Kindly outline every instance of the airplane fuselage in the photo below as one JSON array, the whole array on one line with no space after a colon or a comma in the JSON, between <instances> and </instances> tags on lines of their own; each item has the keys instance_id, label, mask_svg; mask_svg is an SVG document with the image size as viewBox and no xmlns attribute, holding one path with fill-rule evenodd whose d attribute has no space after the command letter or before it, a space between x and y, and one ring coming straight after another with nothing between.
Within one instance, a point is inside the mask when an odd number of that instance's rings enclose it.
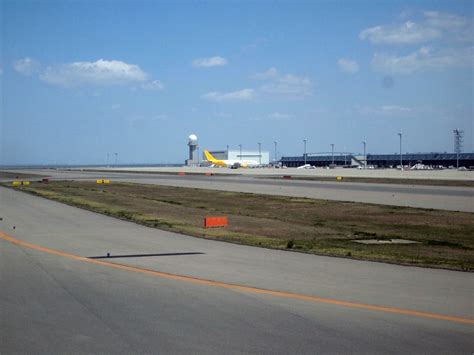
<instances>
[{"instance_id":1,"label":"airplane fuselage","mask_svg":"<svg viewBox=\"0 0 474 355\"><path fill-rule=\"evenodd\" d=\"M212 163L215 166L227 167L231 168L231 167L235 168L242 167L242 168L255 167L259 165L260 164L256 161L252 160L220 160L215 158L207 151L205 151L205 155L208 161Z\"/></svg>"}]
</instances>

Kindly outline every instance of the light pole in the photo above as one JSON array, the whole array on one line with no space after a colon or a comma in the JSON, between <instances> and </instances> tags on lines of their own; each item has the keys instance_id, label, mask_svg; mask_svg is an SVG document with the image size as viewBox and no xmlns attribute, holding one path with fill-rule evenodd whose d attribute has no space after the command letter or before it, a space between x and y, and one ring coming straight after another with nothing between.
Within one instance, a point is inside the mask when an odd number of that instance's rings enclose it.
<instances>
[{"instance_id":1,"label":"light pole","mask_svg":"<svg viewBox=\"0 0 474 355\"><path fill-rule=\"evenodd\" d=\"M361 142L363 143L364 157L364 169L368 168L367 167L367 163L366 148L366 141Z\"/></svg>"},{"instance_id":2,"label":"light pole","mask_svg":"<svg viewBox=\"0 0 474 355\"><path fill-rule=\"evenodd\" d=\"M344 146L344 168L347 164L347 157L346 146Z\"/></svg>"},{"instance_id":3,"label":"light pole","mask_svg":"<svg viewBox=\"0 0 474 355\"><path fill-rule=\"evenodd\" d=\"M198 167L200 164L200 148L198 145L197 150L198 163Z\"/></svg>"},{"instance_id":4,"label":"light pole","mask_svg":"<svg viewBox=\"0 0 474 355\"><path fill-rule=\"evenodd\" d=\"M242 160L242 144L239 144L240 154L240 156L239 160Z\"/></svg>"},{"instance_id":5,"label":"light pole","mask_svg":"<svg viewBox=\"0 0 474 355\"><path fill-rule=\"evenodd\" d=\"M274 156L275 164L277 160L277 141L274 141L274 145L275 149Z\"/></svg>"},{"instance_id":6,"label":"light pole","mask_svg":"<svg viewBox=\"0 0 474 355\"><path fill-rule=\"evenodd\" d=\"M400 150L400 167L402 171L403 169L403 164L402 147L402 133L398 133L399 138L400 142L399 140Z\"/></svg>"},{"instance_id":7,"label":"light pole","mask_svg":"<svg viewBox=\"0 0 474 355\"><path fill-rule=\"evenodd\" d=\"M454 148L456 155L456 168L459 169L459 156L462 151L463 139L464 131L462 130L456 129L453 131L454 135Z\"/></svg>"},{"instance_id":8,"label":"light pole","mask_svg":"<svg viewBox=\"0 0 474 355\"><path fill-rule=\"evenodd\" d=\"M334 144L330 144L332 149L332 166L334 166Z\"/></svg>"},{"instance_id":9,"label":"light pole","mask_svg":"<svg viewBox=\"0 0 474 355\"><path fill-rule=\"evenodd\" d=\"M307 140L305 139L303 140L304 144L304 155L303 153L304 161L304 165L306 165L306 146Z\"/></svg>"},{"instance_id":10,"label":"light pole","mask_svg":"<svg viewBox=\"0 0 474 355\"><path fill-rule=\"evenodd\" d=\"M115 154L115 165L117 168L118 154L117 152L113 153Z\"/></svg>"},{"instance_id":11,"label":"light pole","mask_svg":"<svg viewBox=\"0 0 474 355\"><path fill-rule=\"evenodd\" d=\"M261 144L262 143L258 142L259 150L259 165L261 165Z\"/></svg>"},{"instance_id":12,"label":"light pole","mask_svg":"<svg viewBox=\"0 0 474 355\"><path fill-rule=\"evenodd\" d=\"M109 153L107 153L107 169L109 166Z\"/></svg>"}]
</instances>

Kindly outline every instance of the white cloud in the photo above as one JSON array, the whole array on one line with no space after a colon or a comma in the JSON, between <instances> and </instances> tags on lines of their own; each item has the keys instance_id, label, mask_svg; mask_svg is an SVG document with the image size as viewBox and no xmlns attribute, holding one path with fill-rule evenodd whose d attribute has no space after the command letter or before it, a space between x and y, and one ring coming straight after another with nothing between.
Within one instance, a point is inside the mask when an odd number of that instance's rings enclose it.
<instances>
[{"instance_id":1,"label":"white cloud","mask_svg":"<svg viewBox=\"0 0 474 355\"><path fill-rule=\"evenodd\" d=\"M212 56L214 57L202 58L194 59L191 64L195 67L206 67L224 66L228 64L228 62L225 58L218 56Z\"/></svg>"},{"instance_id":2,"label":"white cloud","mask_svg":"<svg viewBox=\"0 0 474 355\"><path fill-rule=\"evenodd\" d=\"M359 37L376 44L416 44L426 42L433 42L429 47L425 45L417 50L407 54L391 53L384 52L375 54L372 60L372 65L377 71L393 74L408 74L416 72L434 70L445 70L451 68L474 68L473 44L474 40L473 32L474 24L472 18L434 11L426 11L420 14L421 20L417 23L408 21L400 25L384 26L378 26L366 29L360 32ZM470 42L470 46L465 45Z\"/></svg>"},{"instance_id":3,"label":"white cloud","mask_svg":"<svg viewBox=\"0 0 474 355\"><path fill-rule=\"evenodd\" d=\"M142 84L142 89L154 91L160 91L164 89L164 85L158 80L155 80Z\"/></svg>"},{"instance_id":4,"label":"white cloud","mask_svg":"<svg viewBox=\"0 0 474 355\"><path fill-rule=\"evenodd\" d=\"M412 112L412 108L395 105L384 105L386 106L381 106L381 108L382 112L389 113Z\"/></svg>"},{"instance_id":5,"label":"white cloud","mask_svg":"<svg viewBox=\"0 0 474 355\"><path fill-rule=\"evenodd\" d=\"M24 75L37 75L43 81L50 84L66 87L70 87L84 85L123 85L136 83L141 84L141 88L147 90L164 90L164 85L158 80L148 81L148 76L138 65L130 64L116 60L111 61L100 59L94 62L77 62L62 64L51 65L46 67L42 67L39 62L33 59L27 57L22 59L15 61L13 67L16 71ZM101 95L96 92L95 96ZM131 88L136 90L136 86Z\"/></svg>"},{"instance_id":6,"label":"white cloud","mask_svg":"<svg viewBox=\"0 0 474 355\"><path fill-rule=\"evenodd\" d=\"M267 115L268 119L277 121L288 120L295 117L294 116L293 114L282 113L278 112L274 112Z\"/></svg>"},{"instance_id":7,"label":"white cloud","mask_svg":"<svg viewBox=\"0 0 474 355\"><path fill-rule=\"evenodd\" d=\"M473 22L471 18L446 13L442 13L435 11L424 11L422 17L418 23L409 20L401 24L387 25L380 25L362 30L359 35L359 39L368 40L375 44L417 44L442 39L449 41L472 41L474 37L472 34L473 28Z\"/></svg>"},{"instance_id":8,"label":"white cloud","mask_svg":"<svg viewBox=\"0 0 474 355\"><path fill-rule=\"evenodd\" d=\"M455 67L474 67L474 47L455 49L440 50L436 51L426 47L421 47L420 49L405 56L397 56L392 54L382 53L376 53L372 60L372 64L375 69L382 72L396 74L408 74L419 71L436 70L442 70Z\"/></svg>"},{"instance_id":9,"label":"white cloud","mask_svg":"<svg viewBox=\"0 0 474 355\"><path fill-rule=\"evenodd\" d=\"M278 77L263 86L259 89L266 93L284 96L288 98L300 98L310 96L312 92L312 83L310 79L303 77L299 77L291 74L287 74Z\"/></svg>"},{"instance_id":10,"label":"white cloud","mask_svg":"<svg viewBox=\"0 0 474 355\"><path fill-rule=\"evenodd\" d=\"M258 116L253 117L248 120L253 121L275 121L273 122L280 121L287 121L295 117L295 115L291 114L277 112L273 112L266 115Z\"/></svg>"},{"instance_id":11,"label":"white cloud","mask_svg":"<svg viewBox=\"0 0 474 355\"><path fill-rule=\"evenodd\" d=\"M430 26L442 30L445 38L451 42L462 42L473 43L474 39L474 22L472 17L464 17L456 15L444 13L440 13L435 11L428 11L423 13L426 19L426 23Z\"/></svg>"},{"instance_id":12,"label":"white cloud","mask_svg":"<svg viewBox=\"0 0 474 355\"><path fill-rule=\"evenodd\" d=\"M400 116L400 115L412 113L414 110L413 108L396 105L384 105L376 107L372 106L356 106L356 109L360 114L370 116L388 116L395 115Z\"/></svg>"},{"instance_id":13,"label":"white cloud","mask_svg":"<svg viewBox=\"0 0 474 355\"><path fill-rule=\"evenodd\" d=\"M31 75L37 73L40 69L40 63L32 58L26 57L25 58L15 61L13 65L14 70L24 75Z\"/></svg>"},{"instance_id":14,"label":"white cloud","mask_svg":"<svg viewBox=\"0 0 474 355\"><path fill-rule=\"evenodd\" d=\"M252 78L266 81L266 83L259 88L262 93L292 99L302 98L312 95L312 83L309 78L297 76L292 74L282 74L277 71L277 69L273 67L262 73L253 74Z\"/></svg>"},{"instance_id":15,"label":"white cloud","mask_svg":"<svg viewBox=\"0 0 474 355\"><path fill-rule=\"evenodd\" d=\"M429 41L441 37L441 32L437 29L420 25L410 21L403 23L405 24L394 26L377 26L365 29L359 33L359 38L366 39L375 44L414 44Z\"/></svg>"},{"instance_id":16,"label":"white cloud","mask_svg":"<svg viewBox=\"0 0 474 355\"><path fill-rule=\"evenodd\" d=\"M301 77L291 74L282 74L277 71L277 69L272 67L264 72L252 75L251 78L264 81L263 85L255 89L250 89L250 88L228 93L214 92L207 93L201 96L201 98L211 101L220 102L227 101L252 100L257 97L270 98L274 98L297 99L306 97L312 94L312 83L310 79L305 77Z\"/></svg>"},{"instance_id":17,"label":"white cloud","mask_svg":"<svg viewBox=\"0 0 474 355\"><path fill-rule=\"evenodd\" d=\"M426 19L426 23L431 26L437 28L451 29L455 28L459 28L467 25L468 23L467 19L463 17L457 15L442 13L435 11L426 11L423 13Z\"/></svg>"},{"instance_id":18,"label":"white cloud","mask_svg":"<svg viewBox=\"0 0 474 355\"><path fill-rule=\"evenodd\" d=\"M200 97L210 101L219 102L242 101L246 101L254 99L255 95L255 90L251 89L242 89L242 90L231 92L224 93L218 92L210 92L205 94Z\"/></svg>"},{"instance_id":19,"label":"white cloud","mask_svg":"<svg viewBox=\"0 0 474 355\"><path fill-rule=\"evenodd\" d=\"M260 73L257 73L252 76L253 79L262 80L266 80L274 78L278 76L279 74L276 68L272 67L270 68L264 72Z\"/></svg>"},{"instance_id":20,"label":"white cloud","mask_svg":"<svg viewBox=\"0 0 474 355\"><path fill-rule=\"evenodd\" d=\"M249 51L254 50L260 47L266 43L267 41L268 40L264 37L260 37L256 39L251 43L243 46L242 46L241 50L244 51Z\"/></svg>"},{"instance_id":21,"label":"white cloud","mask_svg":"<svg viewBox=\"0 0 474 355\"><path fill-rule=\"evenodd\" d=\"M100 59L95 62L78 62L49 66L40 74L39 78L47 83L66 87L89 84L101 85L128 84L138 82L145 82L149 76L138 66L115 60L108 61Z\"/></svg>"},{"instance_id":22,"label":"white cloud","mask_svg":"<svg viewBox=\"0 0 474 355\"><path fill-rule=\"evenodd\" d=\"M344 72L351 74L357 73L359 70L359 66L357 62L349 59L347 59L342 58L338 60L338 64L341 70Z\"/></svg>"},{"instance_id":23,"label":"white cloud","mask_svg":"<svg viewBox=\"0 0 474 355\"><path fill-rule=\"evenodd\" d=\"M157 121L164 121L168 119L168 115L166 114L160 114L156 115L154 119Z\"/></svg>"}]
</instances>

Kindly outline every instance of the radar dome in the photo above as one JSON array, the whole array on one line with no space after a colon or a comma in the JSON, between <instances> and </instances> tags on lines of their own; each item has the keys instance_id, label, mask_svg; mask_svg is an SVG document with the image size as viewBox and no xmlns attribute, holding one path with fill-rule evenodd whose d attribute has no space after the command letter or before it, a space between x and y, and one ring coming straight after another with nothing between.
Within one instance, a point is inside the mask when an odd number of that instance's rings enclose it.
<instances>
[{"instance_id":1,"label":"radar dome","mask_svg":"<svg viewBox=\"0 0 474 355\"><path fill-rule=\"evenodd\" d=\"M196 142L198 138L197 137L195 134L190 134L188 138L190 142Z\"/></svg>"}]
</instances>

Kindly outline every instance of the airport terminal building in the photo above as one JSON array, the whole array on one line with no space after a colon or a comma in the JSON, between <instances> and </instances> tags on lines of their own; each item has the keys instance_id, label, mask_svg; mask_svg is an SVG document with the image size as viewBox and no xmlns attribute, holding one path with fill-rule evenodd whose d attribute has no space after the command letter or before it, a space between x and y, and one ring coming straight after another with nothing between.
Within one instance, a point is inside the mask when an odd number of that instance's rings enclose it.
<instances>
[{"instance_id":1,"label":"airport terminal building","mask_svg":"<svg viewBox=\"0 0 474 355\"><path fill-rule=\"evenodd\" d=\"M270 153L267 151L263 151L259 152L258 150L242 150L239 149L235 150L215 150L209 151L216 159L223 160L253 160L257 162L262 165L268 165L270 162ZM206 158L203 152L203 158L202 156L203 162Z\"/></svg>"},{"instance_id":2,"label":"airport terminal building","mask_svg":"<svg viewBox=\"0 0 474 355\"><path fill-rule=\"evenodd\" d=\"M400 154L367 154L367 159L363 155L343 154L327 155L307 154L306 157L302 156L294 156L282 157L280 161L282 165L289 167L296 167L304 165L305 163L314 166L322 167L329 166L364 166L366 159L367 166L372 166L378 168L386 168L395 167L400 165ZM439 167L441 166L446 168L457 166L457 154L453 153L408 153L402 155L402 161L404 166L413 166L417 164L422 164L426 166ZM474 168L474 153L459 153L459 167Z\"/></svg>"}]
</instances>

